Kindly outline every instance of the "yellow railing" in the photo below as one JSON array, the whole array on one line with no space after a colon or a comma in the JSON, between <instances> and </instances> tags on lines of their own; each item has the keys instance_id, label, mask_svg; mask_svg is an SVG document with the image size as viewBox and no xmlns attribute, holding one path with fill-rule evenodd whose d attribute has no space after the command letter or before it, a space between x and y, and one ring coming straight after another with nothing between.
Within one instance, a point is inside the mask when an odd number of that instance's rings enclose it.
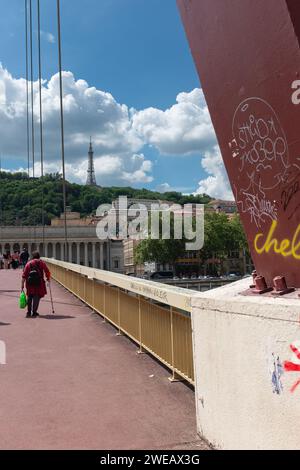
<instances>
[{"instance_id":1,"label":"yellow railing","mask_svg":"<svg viewBox=\"0 0 300 470\"><path fill-rule=\"evenodd\" d=\"M50 259L45 259L52 273L52 277L117 328L119 334L125 334L138 344L140 353L147 351L172 370L172 381L183 379L194 385L193 350L192 346L191 305L191 298L196 292L138 279L133 280L129 277Z\"/></svg>"}]
</instances>

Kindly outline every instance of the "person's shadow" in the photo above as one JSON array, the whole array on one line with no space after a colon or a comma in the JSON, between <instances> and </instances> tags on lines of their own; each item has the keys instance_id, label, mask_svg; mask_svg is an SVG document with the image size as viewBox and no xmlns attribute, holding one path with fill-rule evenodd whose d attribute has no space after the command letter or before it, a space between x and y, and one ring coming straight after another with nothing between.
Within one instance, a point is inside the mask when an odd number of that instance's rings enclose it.
<instances>
[{"instance_id":1,"label":"person's shadow","mask_svg":"<svg viewBox=\"0 0 300 470\"><path fill-rule=\"evenodd\" d=\"M40 313L39 317L40 319L53 320L57 320L72 319L77 318L73 316L59 315L54 314L50 315L41 315Z\"/></svg>"}]
</instances>

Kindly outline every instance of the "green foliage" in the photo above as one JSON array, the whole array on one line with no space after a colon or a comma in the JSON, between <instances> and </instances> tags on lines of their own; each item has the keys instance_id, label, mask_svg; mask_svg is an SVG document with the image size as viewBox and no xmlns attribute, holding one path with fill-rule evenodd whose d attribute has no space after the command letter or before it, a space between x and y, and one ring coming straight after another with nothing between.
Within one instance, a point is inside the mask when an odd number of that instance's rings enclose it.
<instances>
[{"instance_id":1,"label":"green foliage","mask_svg":"<svg viewBox=\"0 0 300 470\"><path fill-rule=\"evenodd\" d=\"M174 239L174 214L170 214L170 239L163 239L155 240L151 239L151 216L149 216L149 238L141 241L135 248L134 253L134 259L137 264L142 264L146 262L155 262L163 264L168 263L174 263L179 256L185 252L185 239L180 240ZM160 230L160 234L162 230L162 213L159 214Z\"/></svg>"},{"instance_id":2,"label":"green foliage","mask_svg":"<svg viewBox=\"0 0 300 470\"><path fill-rule=\"evenodd\" d=\"M248 249L245 233L238 215L230 219L223 213L205 213L204 240L204 246L200 252L200 258L204 262L211 258L225 259L228 255L229 251L238 251L242 249ZM172 263L182 256L185 250L185 240L153 240L149 239L141 242L135 249L135 261L140 264L147 262Z\"/></svg>"},{"instance_id":3,"label":"green foliage","mask_svg":"<svg viewBox=\"0 0 300 470\"><path fill-rule=\"evenodd\" d=\"M62 178L59 173L46 175L43 179L37 178L28 178L27 173L12 173L0 172L0 223L3 225L37 225L42 223L43 212L42 208L44 205L44 216L46 224L50 224L52 218L59 216L63 211ZM185 196L180 193L175 192L162 194L145 189L134 189L130 187L115 187L105 188L91 187L67 182L67 205L70 206L72 211L79 212L82 217L95 214L97 207L101 204L110 203L121 195L129 198L170 200L180 204L189 203L207 203L211 200L208 195L198 196Z\"/></svg>"},{"instance_id":4,"label":"green foliage","mask_svg":"<svg viewBox=\"0 0 300 470\"><path fill-rule=\"evenodd\" d=\"M142 241L135 249L134 254L135 262L138 264L142 264L146 262L155 262L164 264L169 263L174 263L178 257L179 257L184 253L185 249L185 244L183 240L176 240L172 239L168 240L154 240L148 239Z\"/></svg>"}]
</instances>

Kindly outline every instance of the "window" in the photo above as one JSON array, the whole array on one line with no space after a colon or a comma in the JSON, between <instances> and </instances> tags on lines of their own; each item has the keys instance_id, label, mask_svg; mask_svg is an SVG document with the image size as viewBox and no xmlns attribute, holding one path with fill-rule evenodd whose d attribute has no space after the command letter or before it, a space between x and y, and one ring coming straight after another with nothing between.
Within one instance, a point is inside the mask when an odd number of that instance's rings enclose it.
<instances>
[{"instance_id":1,"label":"window","mask_svg":"<svg viewBox=\"0 0 300 470\"><path fill-rule=\"evenodd\" d=\"M114 260L114 269L118 269L119 267L119 260Z\"/></svg>"}]
</instances>

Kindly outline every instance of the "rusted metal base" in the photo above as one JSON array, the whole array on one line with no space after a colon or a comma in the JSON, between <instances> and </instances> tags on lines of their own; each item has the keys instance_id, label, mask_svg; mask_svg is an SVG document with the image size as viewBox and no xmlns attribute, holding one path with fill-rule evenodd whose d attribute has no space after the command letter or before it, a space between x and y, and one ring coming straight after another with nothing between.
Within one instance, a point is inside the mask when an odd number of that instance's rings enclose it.
<instances>
[{"instance_id":1,"label":"rusted metal base","mask_svg":"<svg viewBox=\"0 0 300 470\"><path fill-rule=\"evenodd\" d=\"M261 290L253 289L252 292L253 294L260 295L270 292L274 291L273 290L273 288L271 287L267 288Z\"/></svg>"},{"instance_id":2,"label":"rusted metal base","mask_svg":"<svg viewBox=\"0 0 300 470\"><path fill-rule=\"evenodd\" d=\"M281 296L286 295L290 293L295 292L296 289L294 288L287 288L281 291L276 291L272 292L272 294L270 295L277 296Z\"/></svg>"},{"instance_id":3,"label":"rusted metal base","mask_svg":"<svg viewBox=\"0 0 300 470\"><path fill-rule=\"evenodd\" d=\"M298 300L300 296L300 289L296 288L290 288L288 293L283 294L286 295L289 299L293 299ZM276 296L274 290L271 291L273 292L270 291L260 295L263 297L267 297L275 299L282 296L277 291ZM248 289L242 292L241 291L239 295L246 296L256 296L259 294L255 294L253 290L254 289Z\"/></svg>"}]
</instances>

